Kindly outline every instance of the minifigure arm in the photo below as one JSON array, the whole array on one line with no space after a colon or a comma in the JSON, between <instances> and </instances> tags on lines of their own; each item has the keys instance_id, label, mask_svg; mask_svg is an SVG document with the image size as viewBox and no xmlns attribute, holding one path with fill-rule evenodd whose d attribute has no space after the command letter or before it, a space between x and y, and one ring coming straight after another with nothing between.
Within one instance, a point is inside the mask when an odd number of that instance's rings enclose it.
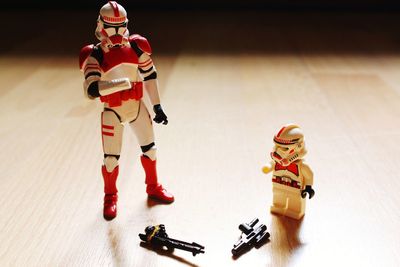
<instances>
[{"instance_id":1,"label":"minifigure arm","mask_svg":"<svg viewBox=\"0 0 400 267\"><path fill-rule=\"evenodd\" d=\"M301 172L303 176L305 189L301 191L301 194L302 198L305 198L308 192L310 200L313 196L314 196L315 192L312 187L313 183L313 173L311 169L307 164L303 163L302 162L301 171Z\"/></svg>"},{"instance_id":2,"label":"minifigure arm","mask_svg":"<svg viewBox=\"0 0 400 267\"><path fill-rule=\"evenodd\" d=\"M262 167L262 172L266 174L267 174L273 170L275 166L275 161L270 161L270 162L266 164L266 165Z\"/></svg>"}]
</instances>

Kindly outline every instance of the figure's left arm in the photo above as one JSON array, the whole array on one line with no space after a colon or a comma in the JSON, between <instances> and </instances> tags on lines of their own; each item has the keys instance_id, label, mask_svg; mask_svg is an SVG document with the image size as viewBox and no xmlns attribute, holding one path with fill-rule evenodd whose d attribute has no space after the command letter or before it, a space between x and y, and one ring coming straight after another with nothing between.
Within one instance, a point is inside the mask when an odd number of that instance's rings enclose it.
<instances>
[{"instance_id":1,"label":"figure's left arm","mask_svg":"<svg viewBox=\"0 0 400 267\"><path fill-rule=\"evenodd\" d=\"M163 110L160 103L160 97L158 88L157 73L156 69L152 60L150 56L151 54L151 50L150 46L147 41L147 40L142 37L137 43L144 53L141 54L139 58L139 72L142 78L144 83L144 87L148 94L150 101L153 106L153 111L155 112L155 116L153 120L157 123L167 124L168 120L166 115Z\"/></svg>"},{"instance_id":2,"label":"figure's left arm","mask_svg":"<svg viewBox=\"0 0 400 267\"><path fill-rule=\"evenodd\" d=\"M303 176L304 185L305 187L301 192L302 199L303 198L305 198L308 192L310 200L313 196L314 196L315 192L312 187L313 183L313 173L311 169L307 164L303 163L302 162L301 172Z\"/></svg>"}]
</instances>

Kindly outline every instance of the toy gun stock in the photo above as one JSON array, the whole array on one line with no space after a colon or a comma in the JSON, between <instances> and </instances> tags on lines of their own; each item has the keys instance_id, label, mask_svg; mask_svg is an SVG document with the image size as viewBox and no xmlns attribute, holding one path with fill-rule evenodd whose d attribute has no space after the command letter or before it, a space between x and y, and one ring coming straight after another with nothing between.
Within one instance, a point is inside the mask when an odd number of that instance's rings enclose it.
<instances>
[{"instance_id":1,"label":"toy gun stock","mask_svg":"<svg viewBox=\"0 0 400 267\"><path fill-rule=\"evenodd\" d=\"M187 251L192 252L193 256L195 256L200 253L205 253L204 250L205 247L201 245L194 242L190 243L170 238L168 236L165 229L165 226L161 224L156 226L148 226L145 230L145 234L139 234L140 239L143 241L159 248L166 247L170 250L173 250L174 248Z\"/></svg>"},{"instance_id":2,"label":"toy gun stock","mask_svg":"<svg viewBox=\"0 0 400 267\"><path fill-rule=\"evenodd\" d=\"M266 225L262 224L255 228L256 224L260 221L257 217L249 223L240 224L238 228L242 231L242 235L238 242L234 244L232 251L233 256L238 256L242 254L253 247L253 246L257 246L262 244L264 240L269 238L270 234L266 231L267 229Z\"/></svg>"}]
</instances>

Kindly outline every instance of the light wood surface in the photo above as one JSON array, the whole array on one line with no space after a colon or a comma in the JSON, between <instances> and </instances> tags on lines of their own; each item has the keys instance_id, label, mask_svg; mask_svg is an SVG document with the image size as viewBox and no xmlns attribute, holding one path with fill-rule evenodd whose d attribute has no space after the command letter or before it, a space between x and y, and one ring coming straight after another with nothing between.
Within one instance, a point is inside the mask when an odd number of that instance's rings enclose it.
<instances>
[{"instance_id":1,"label":"light wood surface","mask_svg":"<svg viewBox=\"0 0 400 267\"><path fill-rule=\"evenodd\" d=\"M396 15L309 15L251 13L223 14L158 14L156 22L145 21L146 16L137 12L131 21L137 32L150 37L155 51L153 58L158 68L162 102L170 123L166 126L155 125L159 172L162 182L177 197L173 205L156 205L146 198L138 145L129 127L125 127L123 148L120 164L118 217L110 223L102 219L103 184L100 171L102 157L99 116L103 106L99 102L85 100L82 91L82 76L77 67L77 55L80 47L91 40L97 14L78 14L75 22L67 24L68 12L50 14L35 25L44 26L40 34L28 31L24 38L14 33L11 47L2 44L0 58L0 241L0 266L400 266L400 178L398 169L400 164L400 69L398 23ZM294 121L303 128L309 153L305 158L315 174L315 198L308 200L304 220L297 221L270 214L271 194L271 176L262 174L261 167L268 160L273 136L280 126ZM171 255L155 252L140 246L138 236L148 224L165 224L171 237L205 245L206 254L192 257L190 253L177 250ZM238 225L255 217L266 224L271 235L269 243L233 261L230 251L239 236ZM64 31L62 36L45 22L58 18ZM37 16L28 12L25 16L26 21Z\"/></svg>"}]
</instances>

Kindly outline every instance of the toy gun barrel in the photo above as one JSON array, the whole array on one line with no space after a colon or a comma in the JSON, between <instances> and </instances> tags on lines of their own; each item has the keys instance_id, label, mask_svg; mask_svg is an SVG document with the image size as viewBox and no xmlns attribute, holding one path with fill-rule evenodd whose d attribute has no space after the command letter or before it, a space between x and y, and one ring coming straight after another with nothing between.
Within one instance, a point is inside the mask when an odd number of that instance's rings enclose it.
<instances>
[{"instance_id":1,"label":"toy gun barrel","mask_svg":"<svg viewBox=\"0 0 400 267\"><path fill-rule=\"evenodd\" d=\"M196 254L203 253L205 253L204 249L205 247L201 245L194 242L190 243L174 239L169 238L165 238L165 246L167 246L169 248L174 248L183 250L187 251L192 252L193 256L196 256Z\"/></svg>"},{"instance_id":2,"label":"toy gun barrel","mask_svg":"<svg viewBox=\"0 0 400 267\"><path fill-rule=\"evenodd\" d=\"M192 252L193 256L200 253L205 253L204 250L205 247L201 245L194 242L190 243L170 238L167 236L164 225L159 225L157 226L150 226L145 229L146 234L139 234L140 239L145 242L160 247L166 247L171 250L175 248L178 249L187 251Z\"/></svg>"},{"instance_id":3,"label":"toy gun barrel","mask_svg":"<svg viewBox=\"0 0 400 267\"><path fill-rule=\"evenodd\" d=\"M237 256L242 254L242 253L250 248L250 246L249 244L244 242L243 240L239 240L234 246L232 250L231 251L234 256Z\"/></svg>"}]
</instances>

